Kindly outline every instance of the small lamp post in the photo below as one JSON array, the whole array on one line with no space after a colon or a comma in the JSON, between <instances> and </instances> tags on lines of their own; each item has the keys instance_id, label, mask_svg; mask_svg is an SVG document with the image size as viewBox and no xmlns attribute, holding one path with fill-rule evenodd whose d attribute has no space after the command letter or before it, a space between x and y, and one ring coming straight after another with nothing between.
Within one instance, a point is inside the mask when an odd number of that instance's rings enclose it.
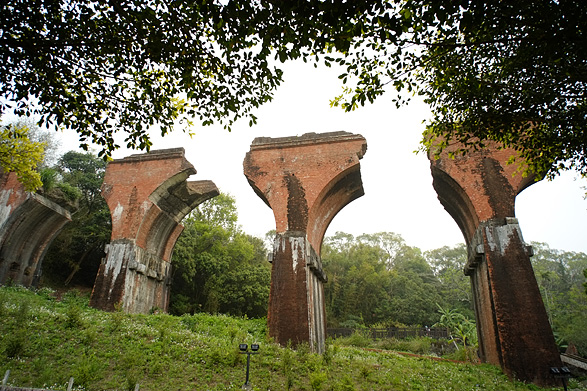
<instances>
[{"instance_id":1,"label":"small lamp post","mask_svg":"<svg viewBox=\"0 0 587 391\"><path fill-rule=\"evenodd\" d=\"M259 344L251 344L251 351L248 351L248 345L246 344L239 344L239 348L242 354L247 354L246 378L246 380L242 388L247 390L250 389L249 379L250 357L251 354L258 354L259 346Z\"/></svg>"},{"instance_id":2,"label":"small lamp post","mask_svg":"<svg viewBox=\"0 0 587 391\"><path fill-rule=\"evenodd\" d=\"M564 390L567 391L567 381L571 376L571 372L568 367L564 366L566 367L551 367L550 369L550 373L556 378L560 378L563 384Z\"/></svg>"}]
</instances>

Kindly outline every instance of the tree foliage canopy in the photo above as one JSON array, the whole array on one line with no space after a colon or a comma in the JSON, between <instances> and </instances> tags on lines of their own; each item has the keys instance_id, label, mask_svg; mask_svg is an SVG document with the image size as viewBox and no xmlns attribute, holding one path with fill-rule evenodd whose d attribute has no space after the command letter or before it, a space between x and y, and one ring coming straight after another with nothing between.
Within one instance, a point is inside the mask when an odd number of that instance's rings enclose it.
<instances>
[{"instance_id":1,"label":"tree foliage canopy","mask_svg":"<svg viewBox=\"0 0 587 391\"><path fill-rule=\"evenodd\" d=\"M15 112L20 115L41 115L41 122L69 127L78 132L83 147L92 142L102 146L101 155L106 155L117 147L114 137L115 132L125 132L128 147L147 149L151 146L147 131L149 126L159 125L162 134L170 132L176 120L197 118L205 125L218 121L229 126L237 119L271 98L271 93L281 80L281 72L267 64L267 52L253 49L260 40L246 23L246 9L253 6L230 1L225 7L214 1L185 2L158 0L89 1L84 0L31 3L23 0L10 0L4 5L0 27L0 97L14 103ZM9 103L2 102L2 113L9 108Z\"/></svg>"},{"instance_id":2,"label":"tree foliage canopy","mask_svg":"<svg viewBox=\"0 0 587 391\"><path fill-rule=\"evenodd\" d=\"M419 249L408 246L400 235L389 232L361 235L356 238L349 234L338 232L334 236L326 237L322 249L322 257L325 271L329 280L324 286L327 316L330 325L354 326L358 323L370 325L377 324L389 326L394 324L417 325L432 325L439 320L436 304L448 305L454 307L450 297L441 297L441 284Z\"/></svg>"},{"instance_id":3,"label":"tree foliage canopy","mask_svg":"<svg viewBox=\"0 0 587 391\"><path fill-rule=\"evenodd\" d=\"M432 108L433 118L428 124L428 136L425 140L426 148L438 142L442 148L447 142L460 141L468 148L483 148L485 140L493 140L516 149L529 164L529 169L540 174L553 173L575 166L582 174L587 173L586 127L587 123L587 23L583 17L587 12L587 3L571 1L545 1L537 3L532 1L487 3L466 1L438 2L423 0L412 0L404 2L387 2L377 16L368 19L345 57L337 61L348 70L341 77L345 81L352 76L356 81L356 88L347 89L347 99L340 97L332 103L350 110L384 93L386 86L391 84L397 92L419 93ZM405 95L396 97L396 103L403 104Z\"/></svg>"},{"instance_id":4,"label":"tree foliage canopy","mask_svg":"<svg viewBox=\"0 0 587 391\"><path fill-rule=\"evenodd\" d=\"M279 2L273 0L216 2L212 1L181 2L165 0L92 2L87 0L44 2L33 6L26 0L9 0L0 23L0 97L15 102L17 114L40 114L43 121L71 127L79 133L82 143L94 142L102 146L105 155L117 147L113 137L116 131L126 132L129 147L149 148L148 126L159 125L163 135L171 130L176 120L194 118L206 125L219 121L229 128L236 119L248 114L251 125L256 120L251 110L270 100L283 75L273 62L300 58L314 62L337 63L344 68L340 76L346 92L331 103L350 111L377 98L389 87L396 90L395 103L404 104L412 93L421 94L432 109L433 117L428 124L428 134L440 138L442 147L449 139L464 142L466 148L483 147L485 140L494 140L517 149L533 171L544 174L575 166L583 174L587 173L586 136L587 107L585 94L587 79L587 3L576 1L528 1L487 3L467 1L438 2L427 0L378 0L367 2L326 2L319 0Z\"/></svg>"}]
</instances>

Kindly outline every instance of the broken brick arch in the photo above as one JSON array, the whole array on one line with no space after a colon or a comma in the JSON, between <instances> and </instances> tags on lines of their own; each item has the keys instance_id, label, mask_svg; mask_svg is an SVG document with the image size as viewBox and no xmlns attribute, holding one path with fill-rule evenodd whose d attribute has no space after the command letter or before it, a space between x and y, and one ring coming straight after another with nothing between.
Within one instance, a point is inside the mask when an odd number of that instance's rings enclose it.
<instances>
[{"instance_id":1,"label":"broken brick arch","mask_svg":"<svg viewBox=\"0 0 587 391\"><path fill-rule=\"evenodd\" d=\"M531 247L525 244L515 213L515 198L522 190L535 183L536 177L531 175L523 176L518 170L518 164L507 164L511 156L516 156L515 150L492 143L482 150L470 152L463 156L457 154L454 159L449 158L449 153L459 148L461 144L455 144L443 152L438 159L430 157L433 185L440 201L462 231L468 250L468 260L463 272L471 278L479 340L479 350L482 361L498 365L512 378L545 386L555 386L555 380L549 372L549 367L561 367L560 358L530 261Z\"/></svg>"},{"instance_id":2,"label":"broken brick arch","mask_svg":"<svg viewBox=\"0 0 587 391\"><path fill-rule=\"evenodd\" d=\"M90 301L93 307L106 310L114 310L119 304L125 312L146 313L156 307L166 311L169 303L169 288L171 281L171 258L174 246L183 229L180 221L199 204L220 194L212 181L187 181L188 177L196 173L195 167L185 159L184 148L175 148L134 155L112 161L107 165L102 191L111 213L112 223L111 243L106 246L106 255L100 266Z\"/></svg>"},{"instance_id":3,"label":"broken brick arch","mask_svg":"<svg viewBox=\"0 0 587 391\"><path fill-rule=\"evenodd\" d=\"M26 191L14 172L0 174L0 284L11 282L28 287L37 285L41 274L42 261L50 244L63 228L71 219L69 211L41 195Z\"/></svg>"},{"instance_id":4,"label":"broken brick arch","mask_svg":"<svg viewBox=\"0 0 587 391\"><path fill-rule=\"evenodd\" d=\"M323 284L326 280L320 257L320 249L326 229L332 220L343 207L364 194L360 172L360 161L367 149L366 141L362 136L345 132L322 133L308 133L298 137L273 138L263 137L255 139L243 162L244 173L253 189L273 211L276 223L276 233L272 256L272 271L268 317L269 333L278 343L287 344L290 340L294 345L304 342L309 343L312 351L323 352L326 334Z\"/></svg>"},{"instance_id":5,"label":"broken brick arch","mask_svg":"<svg viewBox=\"0 0 587 391\"><path fill-rule=\"evenodd\" d=\"M353 164L332 178L332 179L317 197L317 201L309 212L309 221L314 222L314 227L310 230L308 240L320 254L323 239L329 225L336 215L348 204L358 198L364 195L360 170L360 165L353 161ZM366 152L362 151L361 157Z\"/></svg>"}]
</instances>

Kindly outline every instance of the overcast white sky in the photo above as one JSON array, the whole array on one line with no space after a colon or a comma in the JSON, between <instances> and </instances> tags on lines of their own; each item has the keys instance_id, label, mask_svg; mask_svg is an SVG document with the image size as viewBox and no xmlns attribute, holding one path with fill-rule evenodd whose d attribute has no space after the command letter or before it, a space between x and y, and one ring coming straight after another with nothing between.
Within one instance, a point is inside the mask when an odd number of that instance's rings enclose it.
<instances>
[{"instance_id":1,"label":"overcast white sky","mask_svg":"<svg viewBox=\"0 0 587 391\"><path fill-rule=\"evenodd\" d=\"M386 231L398 233L412 246L425 250L454 245L464 241L461 233L454 221L441 205L432 186L432 179L427 158L424 154L412 153L418 148L423 128L422 121L427 118L428 112L424 104L416 102L399 110L391 103L391 94L382 96L375 104L363 107L352 113L344 113L340 108L330 108L329 100L340 93L341 87L337 70L300 63L285 64L285 83L278 89L275 100L257 111L258 124L250 128L247 120L236 124L230 133L219 127L194 128L196 135L192 138L180 131L175 132L162 139L153 132L154 149L182 147L186 149L186 156L199 173L190 180L213 180L222 192L228 193L236 198L240 224L245 232L262 237L275 226L272 212L253 191L244 177L242 163L253 139L260 136L277 137L300 135L309 132L321 133L342 130L363 135L367 139L368 149L360 163L365 195L345 207L333 220L326 235L341 231L356 235ZM533 185L518 196L516 211L525 241L546 242L551 248L587 253L587 203L584 199L586 181L575 180L576 173L566 173L551 182L543 181ZM61 136L64 150L77 147L77 136L72 132L66 132ZM116 159L138 152L122 149L113 153Z\"/></svg>"}]
</instances>

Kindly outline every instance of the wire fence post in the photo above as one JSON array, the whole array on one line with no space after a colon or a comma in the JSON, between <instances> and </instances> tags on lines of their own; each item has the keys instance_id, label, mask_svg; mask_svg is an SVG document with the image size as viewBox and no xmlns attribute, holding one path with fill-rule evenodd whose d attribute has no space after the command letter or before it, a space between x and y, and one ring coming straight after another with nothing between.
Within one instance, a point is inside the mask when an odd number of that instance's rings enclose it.
<instances>
[{"instance_id":1,"label":"wire fence post","mask_svg":"<svg viewBox=\"0 0 587 391\"><path fill-rule=\"evenodd\" d=\"M2 390L4 390L8 380L10 374L10 370L6 370L2 383Z\"/></svg>"}]
</instances>

